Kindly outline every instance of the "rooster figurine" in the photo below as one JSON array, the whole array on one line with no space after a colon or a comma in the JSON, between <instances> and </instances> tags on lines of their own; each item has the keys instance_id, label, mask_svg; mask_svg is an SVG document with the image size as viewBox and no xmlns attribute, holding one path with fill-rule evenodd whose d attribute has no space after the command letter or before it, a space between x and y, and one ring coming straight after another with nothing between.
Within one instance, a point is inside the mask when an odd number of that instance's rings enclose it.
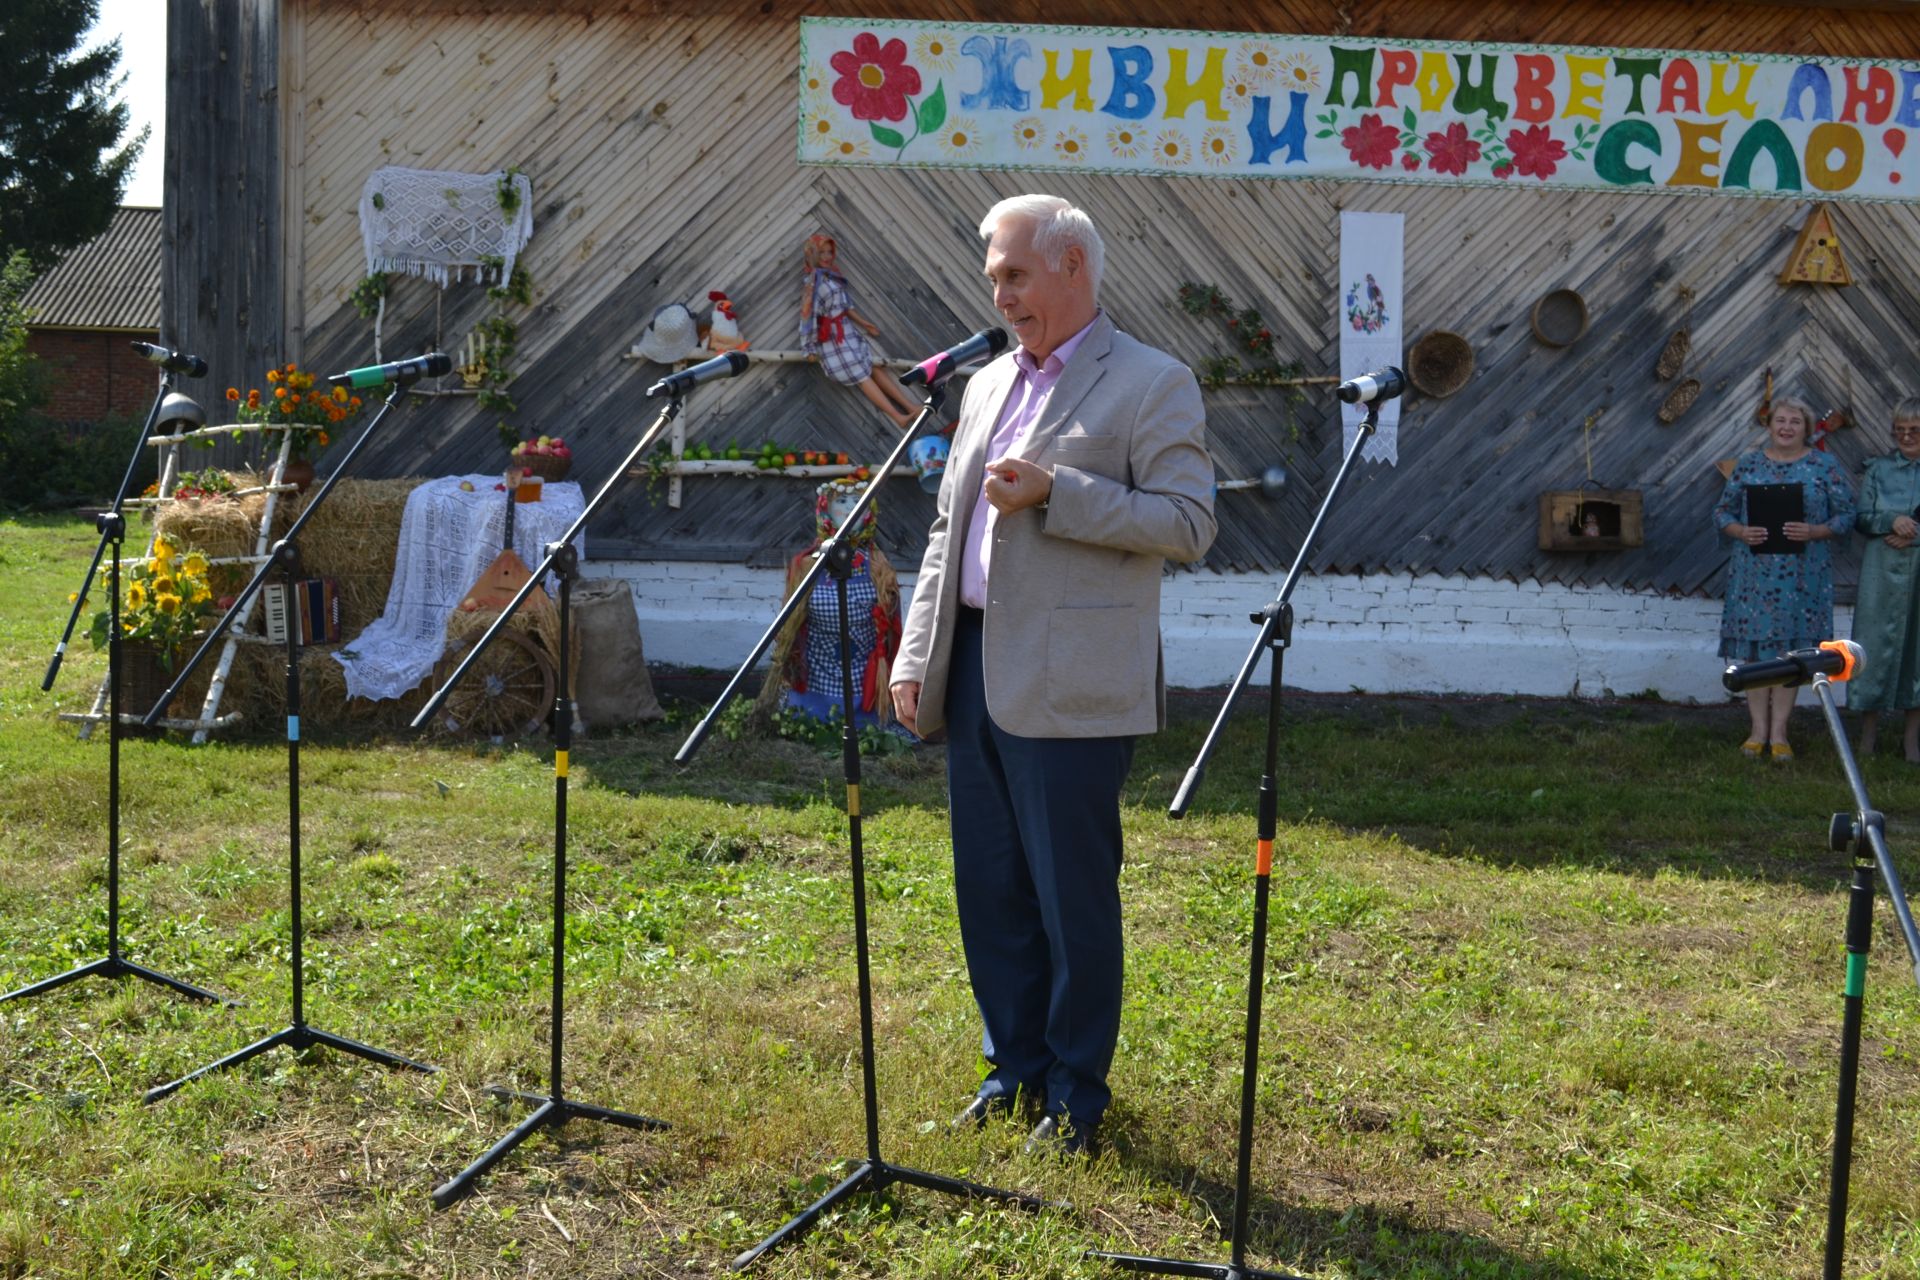
<instances>
[{"instance_id":1,"label":"rooster figurine","mask_svg":"<svg viewBox=\"0 0 1920 1280\"><path fill-rule=\"evenodd\" d=\"M750 344L741 335L733 303L722 290L709 291L708 297L713 304L708 340L709 349L717 354L737 350L745 351Z\"/></svg>"}]
</instances>

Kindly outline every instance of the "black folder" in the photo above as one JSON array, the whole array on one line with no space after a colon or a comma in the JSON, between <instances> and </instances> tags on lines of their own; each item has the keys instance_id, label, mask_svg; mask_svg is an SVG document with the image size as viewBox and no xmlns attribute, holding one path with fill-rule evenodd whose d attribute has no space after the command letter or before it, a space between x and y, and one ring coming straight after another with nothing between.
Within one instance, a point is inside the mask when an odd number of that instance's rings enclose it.
<instances>
[{"instance_id":1,"label":"black folder","mask_svg":"<svg viewBox=\"0 0 1920 1280\"><path fill-rule=\"evenodd\" d=\"M1768 536L1766 540L1752 549L1758 554L1803 554L1807 543L1788 540L1783 533L1784 523L1805 521L1805 498L1803 486L1798 483L1747 485L1745 491L1747 524L1766 528Z\"/></svg>"}]
</instances>

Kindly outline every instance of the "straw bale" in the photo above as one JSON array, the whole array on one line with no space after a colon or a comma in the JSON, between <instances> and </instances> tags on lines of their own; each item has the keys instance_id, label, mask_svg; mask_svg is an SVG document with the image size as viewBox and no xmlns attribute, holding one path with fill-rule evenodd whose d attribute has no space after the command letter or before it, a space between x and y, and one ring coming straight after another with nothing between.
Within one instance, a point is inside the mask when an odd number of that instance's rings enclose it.
<instances>
[{"instance_id":1,"label":"straw bale","mask_svg":"<svg viewBox=\"0 0 1920 1280\"><path fill-rule=\"evenodd\" d=\"M336 579L345 631L356 634L380 616L386 605L397 558L400 527L408 495L423 481L420 477L380 480L342 479L302 531L298 542L306 576ZM311 491L294 503L283 504L289 509L288 522L304 508Z\"/></svg>"},{"instance_id":2,"label":"straw bale","mask_svg":"<svg viewBox=\"0 0 1920 1280\"><path fill-rule=\"evenodd\" d=\"M432 688L431 681L397 698L385 700L347 697L344 671L332 656L339 646L311 646L300 649L302 720L321 729L349 724L394 730L407 724L423 705ZM238 647L229 677L226 704L235 709L243 708L251 720L268 721L285 715L285 649L277 645L245 644Z\"/></svg>"}]
</instances>

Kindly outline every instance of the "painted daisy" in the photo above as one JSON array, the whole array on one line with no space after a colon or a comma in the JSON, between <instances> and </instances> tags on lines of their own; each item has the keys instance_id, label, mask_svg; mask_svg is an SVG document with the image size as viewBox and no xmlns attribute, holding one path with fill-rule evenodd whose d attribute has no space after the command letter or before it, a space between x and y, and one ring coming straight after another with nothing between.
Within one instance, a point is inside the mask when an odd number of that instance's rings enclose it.
<instances>
[{"instance_id":1,"label":"painted daisy","mask_svg":"<svg viewBox=\"0 0 1920 1280\"><path fill-rule=\"evenodd\" d=\"M802 100L810 106L822 106L830 101L830 77L826 69L816 64L810 64L803 71L801 77L801 86Z\"/></svg>"},{"instance_id":2,"label":"painted daisy","mask_svg":"<svg viewBox=\"0 0 1920 1280\"><path fill-rule=\"evenodd\" d=\"M827 152L830 159L844 161L870 158L872 150L868 140L840 135L835 135Z\"/></svg>"},{"instance_id":3,"label":"painted daisy","mask_svg":"<svg viewBox=\"0 0 1920 1280\"><path fill-rule=\"evenodd\" d=\"M1280 86L1288 90L1309 91L1317 90L1321 84L1321 70L1310 51L1297 50L1288 54L1279 61L1277 69Z\"/></svg>"},{"instance_id":4,"label":"painted daisy","mask_svg":"<svg viewBox=\"0 0 1920 1280\"><path fill-rule=\"evenodd\" d=\"M1169 128L1162 131L1154 143L1152 154L1154 162L1161 167L1185 167L1192 159L1192 147L1189 139L1181 130Z\"/></svg>"},{"instance_id":5,"label":"painted daisy","mask_svg":"<svg viewBox=\"0 0 1920 1280\"><path fill-rule=\"evenodd\" d=\"M1199 148L1202 159L1211 167L1223 167L1232 163L1239 157L1236 136L1228 127L1215 125L1207 129L1202 137Z\"/></svg>"},{"instance_id":6,"label":"painted daisy","mask_svg":"<svg viewBox=\"0 0 1920 1280\"><path fill-rule=\"evenodd\" d=\"M929 70L942 73L951 72L957 64L959 46L951 33L936 30L923 33L913 41L913 55L921 65Z\"/></svg>"},{"instance_id":7,"label":"painted daisy","mask_svg":"<svg viewBox=\"0 0 1920 1280\"><path fill-rule=\"evenodd\" d=\"M950 120L935 136L942 157L951 160L964 160L972 158L979 150L981 142L977 123L971 118L957 117Z\"/></svg>"},{"instance_id":8,"label":"painted daisy","mask_svg":"<svg viewBox=\"0 0 1920 1280\"><path fill-rule=\"evenodd\" d=\"M1107 140L1110 152L1117 158L1132 159L1140 155L1147 142L1142 132L1135 126L1122 124L1109 129L1107 133Z\"/></svg>"},{"instance_id":9,"label":"painted daisy","mask_svg":"<svg viewBox=\"0 0 1920 1280\"><path fill-rule=\"evenodd\" d=\"M802 121L802 132L803 146L810 152L824 152L830 150L835 141L834 122L826 116L803 112Z\"/></svg>"},{"instance_id":10,"label":"painted daisy","mask_svg":"<svg viewBox=\"0 0 1920 1280\"><path fill-rule=\"evenodd\" d=\"M1014 124L1014 140L1021 150L1034 150L1046 143L1046 133L1039 117L1030 116L1021 118Z\"/></svg>"},{"instance_id":11,"label":"painted daisy","mask_svg":"<svg viewBox=\"0 0 1920 1280\"><path fill-rule=\"evenodd\" d=\"M1056 132L1053 143L1053 149L1059 158L1070 163L1084 162L1087 157L1088 144L1086 136L1077 129L1069 127Z\"/></svg>"},{"instance_id":12,"label":"painted daisy","mask_svg":"<svg viewBox=\"0 0 1920 1280\"><path fill-rule=\"evenodd\" d=\"M1234 75L1249 81L1256 86L1265 86L1273 81L1278 63L1272 47L1266 40L1242 40L1238 48Z\"/></svg>"},{"instance_id":13,"label":"painted daisy","mask_svg":"<svg viewBox=\"0 0 1920 1280\"><path fill-rule=\"evenodd\" d=\"M1262 86L1237 73L1227 78L1224 97L1230 109L1247 110L1251 108L1251 99L1260 93Z\"/></svg>"}]
</instances>

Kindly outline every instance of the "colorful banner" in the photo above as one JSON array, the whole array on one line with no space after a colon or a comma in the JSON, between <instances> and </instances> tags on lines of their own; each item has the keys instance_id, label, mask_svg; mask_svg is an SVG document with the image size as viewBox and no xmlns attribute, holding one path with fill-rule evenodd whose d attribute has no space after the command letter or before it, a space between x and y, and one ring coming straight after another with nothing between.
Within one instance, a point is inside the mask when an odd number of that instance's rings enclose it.
<instances>
[{"instance_id":1,"label":"colorful banner","mask_svg":"<svg viewBox=\"0 0 1920 1280\"><path fill-rule=\"evenodd\" d=\"M1062 170L1233 177L1267 177L1762 195L1816 194L1824 199L1920 200L1920 173L1905 165L1904 149L1920 128L1920 64L1760 55L1143 30L844 19L803 19L799 155L803 163Z\"/></svg>"}]
</instances>

